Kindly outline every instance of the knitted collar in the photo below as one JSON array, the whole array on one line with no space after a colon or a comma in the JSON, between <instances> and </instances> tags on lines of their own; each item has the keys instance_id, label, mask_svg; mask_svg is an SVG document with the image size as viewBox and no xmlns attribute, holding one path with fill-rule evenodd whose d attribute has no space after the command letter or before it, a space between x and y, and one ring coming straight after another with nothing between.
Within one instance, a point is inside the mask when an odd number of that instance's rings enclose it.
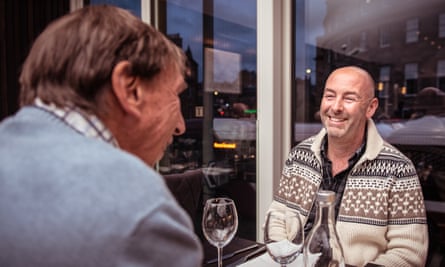
<instances>
[{"instance_id":1,"label":"knitted collar","mask_svg":"<svg viewBox=\"0 0 445 267\"><path fill-rule=\"evenodd\" d=\"M44 103L39 97L34 100L34 106L43 110L53 115L72 128L79 133L87 137L102 140L113 145L113 146L118 147L117 141L112 134L100 120L95 115L89 114L85 114L75 107L68 107L60 108L53 104L52 103L48 104Z\"/></svg>"}]
</instances>

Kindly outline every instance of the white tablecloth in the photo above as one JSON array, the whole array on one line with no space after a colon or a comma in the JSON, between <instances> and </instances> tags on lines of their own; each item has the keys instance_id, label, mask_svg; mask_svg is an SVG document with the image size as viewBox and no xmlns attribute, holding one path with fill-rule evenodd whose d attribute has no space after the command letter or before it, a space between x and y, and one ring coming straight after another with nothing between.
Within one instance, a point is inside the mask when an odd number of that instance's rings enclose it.
<instances>
[{"instance_id":1,"label":"white tablecloth","mask_svg":"<svg viewBox=\"0 0 445 267\"><path fill-rule=\"evenodd\" d=\"M280 266L280 264L279 264L273 260L267 252L263 254L240 265L238 266L247 267L265 267ZM287 265L289 267L299 267L304 266L303 263L303 256L301 253L293 262Z\"/></svg>"}]
</instances>

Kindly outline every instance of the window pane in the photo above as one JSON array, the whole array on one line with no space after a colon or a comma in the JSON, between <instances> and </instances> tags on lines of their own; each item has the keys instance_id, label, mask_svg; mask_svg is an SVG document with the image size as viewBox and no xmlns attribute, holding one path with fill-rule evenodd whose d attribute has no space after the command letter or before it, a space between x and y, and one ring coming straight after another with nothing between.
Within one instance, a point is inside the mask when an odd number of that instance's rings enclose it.
<instances>
[{"instance_id":1,"label":"window pane","mask_svg":"<svg viewBox=\"0 0 445 267\"><path fill-rule=\"evenodd\" d=\"M380 69L380 76L379 80L383 82L383 81L386 82L390 80L390 67L388 66L382 66Z\"/></svg>"},{"instance_id":2,"label":"window pane","mask_svg":"<svg viewBox=\"0 0 445 267\"><path fill-rule=\"evenodd\" d=\"M187 53L191 74L188 78L188 88L181 96L181 105L187 128L185 134L176 138L159 164L161 173L167 175L186 172L192 169L202 169L205 175L203 200L216 196L225 195L234 199L238 209L240 221L238 235L252 240L256 239L255 210L256 194L255 190L256 176L256 0L214 0L192 1L167 0L159 2L165 7L165 13L160 12L161 25L165 25L165 34Z\"/></svg>"},{"instance_id":3,"label":"window pane","mask_svg":"<svg viewBox=\"0 0 445 267\"><path fill-rule=\"evenodd\" d=\"M441 59L443 60L438 60L437 65L437 76L442 77L444 77L445 75L445 59Z\"/></svg>"},{"instance_id":4,"label":"window pane","mask_svg":"<svg viewBox=\"0 0 445 267\"><path fill-rule=\"evenodd\" d=\"M445 13L443 13L439 15L439 23L438 36L441 37L445 37Z\"/></svg>"},{"instance_id":5,"label":"window pane","mask_svg":"<svg viewBox=\"0 0 445 267\"><path fill-rule=\"evenodd\" d=\"M406 22L406 43L410 43L417 42L418 40L418 20L416 17L415 19L411 19Z\"/></svg>"},{"instance_id":6,"label":"window pane","mask_svg":"<svg viewBox=\"0 0 445 267\"><path fill-rule=\"evenodd\" d=\"M374 117L378 128L385 139L402 150L416 165L426 201L445 202L445 38L445 1L429 0L417 1L409 0L398 3L388 0L354 1L296 0L295 4L294 47L294 98L292 110L294 145L322 129L318 113L325 80L330 72L338 67L348 65L358 65L368 70L376 82L376 95L379 100L379 107ZM441 237L437 236L431 240L432 244L438 242Z\"/></svg>"},{"instance_id":7,"label":"window pane","mask_svg":"<svg viewBox=\"0 0 445 267\"><path fill-rule=\"evenodd\" d=\"M118 6L120 7L128 10L138 17L141 17L141 2L138 0L139 1L129 0L91 0L89 1L91 5L98 4L108 4Z\"/></svg>"},{"instance_id":8,"label":"window pane","mask_svg":"<svg viewBox=\"0 0 445 267\"><path fill-rule=\"evenodd\" d=\"M381 28L380 33L380 46L381 48L390 46L390 38L391 32L390 34L389 29L385 28Z\"/></svg>"}]
</instances>

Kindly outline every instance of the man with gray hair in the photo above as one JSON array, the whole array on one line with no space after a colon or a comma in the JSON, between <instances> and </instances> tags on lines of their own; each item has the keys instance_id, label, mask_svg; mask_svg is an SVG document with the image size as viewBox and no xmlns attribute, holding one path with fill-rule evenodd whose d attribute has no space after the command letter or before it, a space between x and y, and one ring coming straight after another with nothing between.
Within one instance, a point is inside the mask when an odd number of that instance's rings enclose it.
<instances>
[{"instance_id":1,"label":"man with gray hair","mask_svg":"<svg viewBox=\"0 0 445 267\"><path fill-rule=\"evenodd\" d=\"M50 24L36 40L23 66L20 78L21 90L21 110L0 124L0 266L16 267L21 266L70 267L151 266L201 266L202 248L187 214L177 203L167 188L163 178L151 168L163 155L165 148L172 142L173 136L182 134L186 129L181 111L179 95L185 88L185 58L181 50L160 33L123 9L104 5L86 7L66 15Z\"/></svg>"}]
</instances>

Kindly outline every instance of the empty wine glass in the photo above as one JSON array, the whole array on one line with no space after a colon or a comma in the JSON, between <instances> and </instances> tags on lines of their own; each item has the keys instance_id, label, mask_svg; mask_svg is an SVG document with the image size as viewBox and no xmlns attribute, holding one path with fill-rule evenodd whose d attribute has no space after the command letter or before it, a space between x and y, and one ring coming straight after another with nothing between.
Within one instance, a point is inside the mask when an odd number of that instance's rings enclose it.
<instances>
[{"instance_id":1,"label":"empty wine glass","mask_svg":"<svg viewBox=\"0 0 445 267\"><path fill-rule=\"evenodd\" d=\"M222 253L223 247L227 245L233 238L238 228L238 219L236 207L233 200L226 198L211 198L206 201L202 219L202 227L204 235L211 245L217 247L218 253L218 267L222 267Z\"/></svg>"},{"instance_id":2,"label":"empty wine glass","mask_svg":"<svg viewBox=\"0 0 445 267\"><path fill-rule=\"evenodd\" d=\"M304 234L301 221L297 211L285 210L287 211L269 211L266 216L266 220L264 226L264 240L268 253L274 261L278 263L283 267L292 262L303 252Z\"/></svg>"}]
</instances>

